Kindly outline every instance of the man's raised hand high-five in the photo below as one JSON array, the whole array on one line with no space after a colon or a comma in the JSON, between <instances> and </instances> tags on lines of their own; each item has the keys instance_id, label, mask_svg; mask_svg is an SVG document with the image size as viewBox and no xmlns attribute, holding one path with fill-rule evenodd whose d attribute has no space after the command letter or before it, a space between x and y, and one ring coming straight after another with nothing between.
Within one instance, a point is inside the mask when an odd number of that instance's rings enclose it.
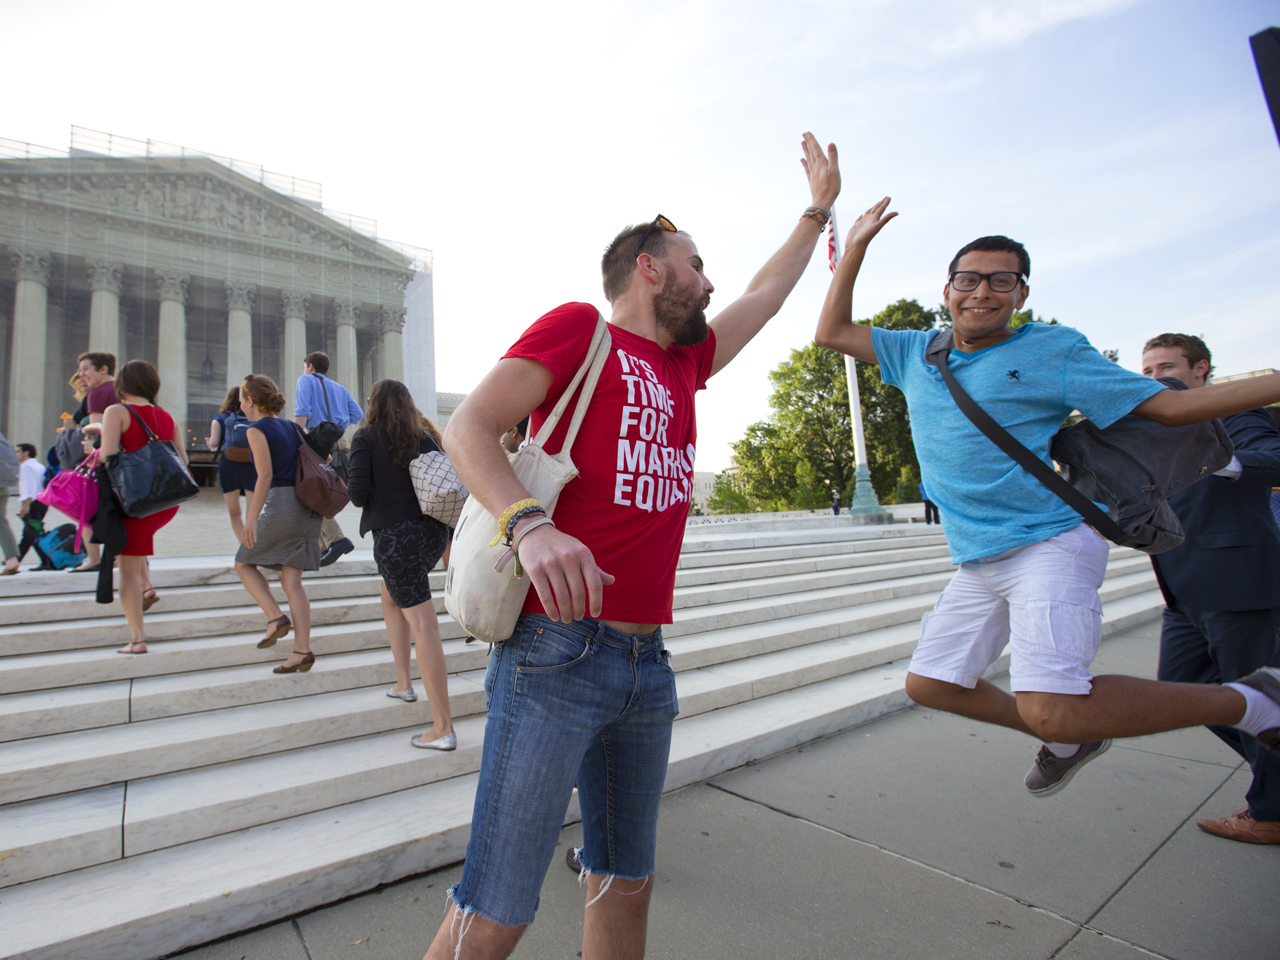
<instances>
[{"instance_id":1,"label":"man's raised hand high-five","mask_svg":"<svg viewBox=\"0 0 1280 960\"><path fill-rule=\"evenodd\" d=\"M870 327L852 323L852 290L870 242L890 220L897 216L896 212L886 212L891 199L887 196L866 210L855 222L847 235L843 257L838 266L825 300L814 339L818 344L870 363L878 363L873 347Z\"/></svg>"}]
</instances>

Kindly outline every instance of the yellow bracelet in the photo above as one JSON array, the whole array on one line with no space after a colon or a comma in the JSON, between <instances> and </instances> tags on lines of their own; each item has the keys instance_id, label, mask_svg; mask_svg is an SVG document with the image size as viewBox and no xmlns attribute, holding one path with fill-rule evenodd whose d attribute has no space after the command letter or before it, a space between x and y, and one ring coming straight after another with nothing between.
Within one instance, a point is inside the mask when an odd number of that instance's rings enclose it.
<instances>
[{"instance_id":1,"label":"yellow bracelet","mask_svg":"<svg viewBox=\"0 0 1280 960\"><path fill-rule=\"evenodd\" d=\"M503 541L509 521L519 511L527 507L542 507L541 503L533 498L526 498L513 504L506 509L498 520L498 534L489 542L489 547L496 547Z\"/></svg>"}]
</instances>

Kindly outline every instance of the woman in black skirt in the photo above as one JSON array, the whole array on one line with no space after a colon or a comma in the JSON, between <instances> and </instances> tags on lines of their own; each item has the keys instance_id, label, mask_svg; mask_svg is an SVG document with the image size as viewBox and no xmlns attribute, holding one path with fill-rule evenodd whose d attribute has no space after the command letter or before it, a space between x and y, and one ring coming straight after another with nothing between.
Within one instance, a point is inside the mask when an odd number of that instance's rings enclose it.
<instances>
[{"instance_id":1,"label":"woman in black skirt","mask_svg":"<svg viewBox=\"0 0 1280 960\"><path fill-rule=\"evenodd\" d=\"M447 693L447 674L436 612L431 597L429 573L445 553L451 537L449 528L421 511L408 469L411 461L421 453L439 450L439 430L418 410L405 384L386 378L373 385L368 401L366 424L354 435L351 446L348 491L352 504L363 509L360 531L362 537L372 529L374 541L374 557L384 582L381 592L382 609L397 673L397 682L386 695L412 703L418 698L412 687L409 658L410 635L414 639L420 673L432 712L433 726L429 732L412 738L412 745L425 749L454 750L456 745Z\"/></svg>"}]
</instances>

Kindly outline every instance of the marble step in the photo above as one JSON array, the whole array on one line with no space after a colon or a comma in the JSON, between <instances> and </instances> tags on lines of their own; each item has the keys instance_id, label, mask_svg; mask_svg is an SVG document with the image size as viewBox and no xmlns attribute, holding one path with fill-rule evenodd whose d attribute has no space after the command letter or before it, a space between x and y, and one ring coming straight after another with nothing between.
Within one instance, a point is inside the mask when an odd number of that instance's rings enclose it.
<instances>
[{"instance_id":1,"label":"marble step","mask_svg":"<svg viewBox=\"0 0 1280 960\"><path fill-rule=\"evenodd\" d=\"M778 578L763 576L734 583L678 589L674 598L677 621L686 606L719 605L735 599L766 600L772 593L799 596L815 592L810 585L868 582L880 577L906 577L915 575L910 564L919 564L918 570L932 569L949 578L951 565L942 561L909 561L898 565L886 564ZM47 623L18 626L7 631L6 651L11 655L44 653L124 644L130 635L123 616L84 620L71 624ZM265 618L257 606L246 605L210 610L148 615L146 626L149 642L232 633L249 633L262 630ZM380 600L362 597L312 601L311 616L313 625L354 624L382 621ZM465 632L446 614L440 615L440 632L443 639L465 637Z\"/></svg>"},{"instance_id":2,"label":"marble step","mask_svg":"<svg viewBox=\"0 0 1280 960\"><path fill-rule=\"evenodd\" d=\"M727 546L718 550L684 550L679 560L678 569L687 570L727 563L746 562L770 563L800 556L821 556L931 547L947 547L945 536L939 535L907 536L878 539L850 540L826 540L815 543L790 544L771 546Z\"/></svg>"},{"instance_id":3,"label":"marble step","mask_svg":"<svg viewBox=\"0 0 1280 960\"><path fill-rule=\"evenodd\" d=\"M330 806L478 769L478 754L464 762L481 740L482 717L474 716L459 719L460 750L448 755L422 754L401 743L408 733L420 731L421 726L135 780L129 783L127 814L117 809L114 822L124 819L124 854L128 856ZM870 632L679 672L677 679L682 724L691 717L868 669L910 655L919 632L915 620ZM1164 600L1149 584L1146 592L1104 599L1104 637L1158 616ZM29 879L35 863L46 861L66 870L68 840L53 836L54 854L44 858L39 845L28 843L25 854L7 868L0 862L0 884L19 882L8 875ZM38 809L42 800L0 809L0 823L11 809ZM100 845L87 845L85 867L102 854ZM86 791L87 803L99 812L98 791ZM66 805L65 796L49 799L50 805ZM466 678L482 684L482 670Z\"/></svg>"},{"instance_id":4,"label":"marble step","mask_svg":"<svg viewBox=\"0 0 1280 960\"><path fill-rule=\"evenodd\" d=\"M262 924L463 858L477 777L470 774L15 886L0 901L0 923L6 930L7 956L15 960L123 960L162 955ZM902 687L907 661L902 661L676 721L666 789L674 789L902 708L907 703ZM115 896L121 888L131 891L128 899ZM567 820L577 817L572 805Z\"/></svg>"},{"instance_id":5,"label":"marble step","mask_svg":"<svg viewBox=\"0 0 1280 960\"><path fill-rule=\"evenodd\" d=\"M385 696L385 683L374 687L353 689L20 740L0 744L0 797L15 802L217 763L336 741L416 724L429 724L431 712L425 697L412 705ZM483 686L456 674L448 677L451 713L458 718L485 711ZM286 682L306 675L277 678Z\"/></svg>"},{"instance_id":6,"label":"marble step","mask_svg":"<svg viewBox=\"0 0 1280 960\"><path fill-rule=\"evenodd\" d=\"M841 543L791 546L772 550L731 550L720 563L717 554L698 554L698 560L717 562L677 572L677 587L733 581L745 575L758 575L766 562L773 573L786 574L894 561L946 557L945 541L924 546L900 546L894 541L873 541L857 544L858 550L843 549ZM0 597L0 625L100 619L109 612L119 614L119 607L96 604L92 591ZM237 578L230 581L171 587L157 586L158 600L148 615L229 608L253 603ZM319 600L348 596L377 597L382 582L375 572L310 578L305 581L310 599ZM438 570L431 575L432 588L439 598L443 592L444 570ZM276 601L284 604L284 594L277 582L271 584ZM437 610L443 612L443 603L437 603Z\"/></svg>"}]
</instances>

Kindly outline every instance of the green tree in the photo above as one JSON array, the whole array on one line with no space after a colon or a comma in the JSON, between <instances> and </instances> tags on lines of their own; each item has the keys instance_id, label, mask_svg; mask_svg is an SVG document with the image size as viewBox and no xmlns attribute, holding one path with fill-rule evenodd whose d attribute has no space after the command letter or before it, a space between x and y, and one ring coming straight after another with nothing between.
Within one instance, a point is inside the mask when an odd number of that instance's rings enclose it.
<instances>
[{"instance_id":1,"label":"green tree","mask_svg":"<svg viewBox=\"0 0 1280 960\"><path fill-rule=\"evenodd\" d=\"M895 497L897 503L915 503L921 500L919 489L920 480L918 472L909 466L903 466L896 484Z\"/></svg>"},{"instance_id":2,"label":"green tree","mask_svg":"<svg viewBox=\"0 0 1280 960\"><path fill-rule=\"evenodd\" d=\"M717 474L712 493L708 500L707 509L714 514L746 513L755 511L756 506L733 479L727 469Z\"/></svg>"},{"instance_id":3,"label":"green tree","mask_svg":"<svg viewBox=\"0 0 1280 960\"><path fill-rule=\"evenodd\" d=\"M844 356L811 343L795 351L769 375L773 387L770 418L749 426L743 439L734 444L742 493L761 510L824 509L831 503L831 491L839 491L845 504L850 500L856 475ZM870 471L881 500L892 503L901 467L906 466L919 473L902 392L881 383L877 365L858 363L857 367ZM932 329L936 314L913 301L901 300L864 322L889 329Z\"/></svg>"}]
</instances>

